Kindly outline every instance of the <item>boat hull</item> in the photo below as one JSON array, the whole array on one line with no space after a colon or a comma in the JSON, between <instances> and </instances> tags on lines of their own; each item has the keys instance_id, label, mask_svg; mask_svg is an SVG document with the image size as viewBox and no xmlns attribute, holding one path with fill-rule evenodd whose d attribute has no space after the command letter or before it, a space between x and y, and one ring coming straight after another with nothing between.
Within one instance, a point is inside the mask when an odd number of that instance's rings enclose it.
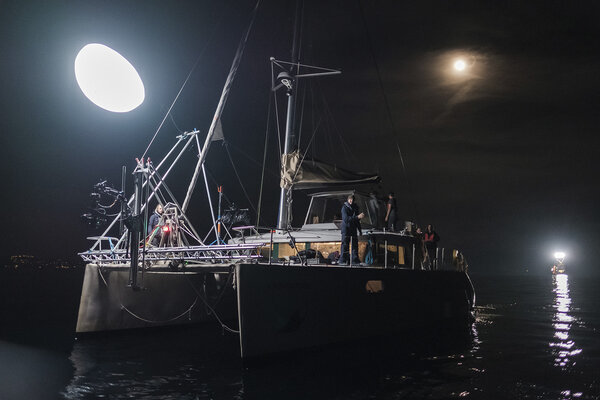
<instances>
[{"instance_id":1,"label":"boat hull","mask_svg":"<svg viewBox=\"0 0 600 400\"><path fill-rule=\"evenodd\" d=\"M128 286L129 272L128 266L104 266L96 264L87 264L83 282L76 330L78 334L84 333L196 323L216 320L210 307L218 314L221 320L235 320L237 316L236 296L232 285L233 277L231 267L194 267L183 270L173 271L166 265L154 267L139 275L140 289L135 290Z\"/></svg>"},{"instance_id":2,"label":"boat hull","mask_svg":"<svg viewBox=\"0 0 600 400\"><path fill-rule=\"evenodd\" d=\"M402 269L355 268L339 267L302 267L253 264L236 265L236 280L238 284L238 299L241 352L242 357L246 359L281 352L370 337L384 336L425 329L438 329L448 325L467 324L472 322L475 294L470 280L466 272L448 271L426 271Z\"/></svg>"}]
</instances>

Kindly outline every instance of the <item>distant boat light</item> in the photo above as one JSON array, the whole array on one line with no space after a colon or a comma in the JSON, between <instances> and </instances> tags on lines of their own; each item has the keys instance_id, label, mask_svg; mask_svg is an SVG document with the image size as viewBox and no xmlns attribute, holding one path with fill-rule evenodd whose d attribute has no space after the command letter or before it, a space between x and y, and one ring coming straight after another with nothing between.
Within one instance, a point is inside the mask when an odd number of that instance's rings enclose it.
<instances>
[{"instance_id":1,"label":"distant boat light","mask_svg":"<svg viewBox=\"0 0 600 400\"><path fill-rule=\"evenodd\" d=\"M555 258L558 259L564 259L566 255L564 252L555 252L554 255Z\"/></svg>"},{"instance_id":2,"label":"distant boat light","mask_svg":"<svg viewBox=\"0 0 600 400\"><path fill-rule=\"evenodd\" d=\"M76 79L84 95L95 104L102 108L112 112L127 112L133 110L143 103L145 96L144 85L138 73L129 61L116 51L102 44L94 43L85 46L80 50L75 60L74 67Z\"/></svg>"}]
</instances>

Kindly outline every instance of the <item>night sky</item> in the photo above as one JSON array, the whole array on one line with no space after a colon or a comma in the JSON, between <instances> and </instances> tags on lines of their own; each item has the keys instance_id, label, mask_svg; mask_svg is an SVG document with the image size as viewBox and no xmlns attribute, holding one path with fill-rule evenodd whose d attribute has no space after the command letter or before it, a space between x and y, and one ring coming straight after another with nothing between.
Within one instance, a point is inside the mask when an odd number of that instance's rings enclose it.
<instances>
[{"instance_id":1,"label":"night sky","mask_svg":"<svg viewBox=\"0 0 600 400\"><path fill-rule=\"evenodd\" d=\"M299 100L298 115L303 114L301 146L305 150L316 127L316 134L307 155L351 170L379 172L383 179L378 193L397 192L401 219L413 220L422 226L433 222L442 239L441 246L463 248L473 271L541 271L550 267L554 250L564 250L572 267L585 272L597 268L600 237L597 137L600 120L600 31L598 2L394 1L306 1L302 31L301 62L343 70L340 76L320 78L298 89L306 100ZM195 129L207 131L240 38L248 23L254 1L2 1L0 9L0 138L2 149L2 259L21 252L38 256L68 258L90 246L84 237L100 233L81 222L94 184L103 179L120 186L121 164L132 170L135 158L142 154L197 59L198 64L149 153L156 161L171 147L180 131ZM254 207L258 200L263 149L270 98L270 56L289 61L295 2L263 0L222 120L225 137ZM73 71L74 58L84 45L95 42L108 45L126 57L137 69L146 87L146 100L137 110L123 114L107 112L91 103L78 88ZM212 186L223 184L228 199L243 207L252 207L241 190L222 144L214 143L207 161ZM275 225L278 195L277 136L271 117L262 225ZM198 184L188 215L203 232L211 225L203 185ZM195 151L189 151L170 185L182 202L195 162ZM302 222L306 197L298 192L294 201L296 226ZM455 74L451 63L460 55L470 66L464 74ZM396 142L402 148L409 181L404 179ZM393 122L388 118L384 94L389 101ZM278 108L283 111L285 99L282 95Z\"/></svg>"}]
</instances>

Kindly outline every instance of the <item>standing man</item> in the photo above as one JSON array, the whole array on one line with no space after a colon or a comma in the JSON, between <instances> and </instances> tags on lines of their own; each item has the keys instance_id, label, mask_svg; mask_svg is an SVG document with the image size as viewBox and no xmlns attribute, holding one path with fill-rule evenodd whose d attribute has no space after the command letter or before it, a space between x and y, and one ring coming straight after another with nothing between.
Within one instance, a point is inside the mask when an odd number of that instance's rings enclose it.
<instances>
[{"instance_id":1,"label":"standing man","mask_svg":"<svg viewBox=\"0 0 600 400\"><path fill-rule=\"evenodd\" d=\"M415 235L418 240L417 248L418 248L417 254L420 266L420 269L423 269L423 264L427 257L427 252L425 248L424 239L424 234L419 226L416 230L416 235Z\"/></svg>"},{"instance_id":2,"label":"standing man","mask_svg":"<svg viewBox=\"0 0 600 400\"><path fill-rule=\"evenodd\" d=\"M393 192L390 192L388 196L388 201L387 201L385 221L387 226L387 229L391 231L396 231L397 207L396 200Z\"/></svg>"},{"instance_id":3,"label":"standing man","mask_svg":"<svg viewBox=\"0 0 600 400\"><path fill-rule=\"evenodd\" d=\"M381 217L380 219L381 211L380 202L377 196L377 192L371 191L369 194L368 206L371 220L371 224L377 229L381 229Z\"/></svg>"},{"instance_id":4,"label":"standing man","mask_svg":"<svg viewBox=\"0 0 600 400\"><path fill-rule=\"evenodd\" d=\"M424 241L425 245L431 265L432 269L437 269L437 244L440 239L438 234L435 231L432 224L429 224L426 231L424 235Z\"/></svg>"},{"instance_id":5,"label":"standing man","mask_svg":"<svg viewBox=\"0 0 600 400\"><path fill-rule=\"evenodd\" d=\"M354 203L354 194L349 194L346 201L343 205L341 211L342 215L341 236L342 234L341 252L340 250L341 256L339 264L348 264L350 241L352 248L352 264L360 264L360 260L358 256L358 241L357 232L362 234L360 220L364 217L364 213L359 213L358 207Z\"/></svg>"}]
</instances>

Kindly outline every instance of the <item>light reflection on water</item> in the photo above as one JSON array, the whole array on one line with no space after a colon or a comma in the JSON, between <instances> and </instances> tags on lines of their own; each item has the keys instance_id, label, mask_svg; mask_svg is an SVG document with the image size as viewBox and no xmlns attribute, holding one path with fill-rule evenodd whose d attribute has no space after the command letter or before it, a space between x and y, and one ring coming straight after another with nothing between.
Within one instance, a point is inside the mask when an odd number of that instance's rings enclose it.
<instances>
[{"instance_id":1,"label":"light reflection on water","mask_svg":"<svg viewBox=\"0 0 600 400\"><path fill-rule=\"evenodd\" d=\"M582 353L582 349L578 347L572 338L570 338L569 333L574 322L574 317L570 314L572 301L570 295L568 278L568 274L558 274L553 276L553 285L554 301L553 305L554 311L553 321L554 333L554 339L548 344L552 349L552 353L554 356L554 366L562 369L567 370L575 365L577 361L576 357Z\"/></svg>"}]
</instances>

